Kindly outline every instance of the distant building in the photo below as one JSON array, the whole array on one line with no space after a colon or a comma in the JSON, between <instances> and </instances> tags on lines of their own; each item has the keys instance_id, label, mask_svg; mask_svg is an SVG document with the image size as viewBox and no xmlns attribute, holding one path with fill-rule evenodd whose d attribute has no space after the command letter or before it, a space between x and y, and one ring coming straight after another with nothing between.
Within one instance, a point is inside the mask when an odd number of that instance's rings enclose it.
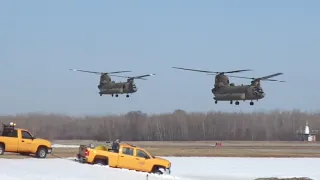
<instances>
[{"instance_id":1,"label":"distant building","mask_svg":"<svg viewBox=\"0 0 320 180\"><path fill-rule=\"evenodd\" d=\"M318 132L318 130L312 130L310 133L310 129L308 125L308 121L306 121L306 125L304 130L301 129L297 130L298 140L301 141L315 142L316 141L316 137Z\"/></svg>"}]
</instances>

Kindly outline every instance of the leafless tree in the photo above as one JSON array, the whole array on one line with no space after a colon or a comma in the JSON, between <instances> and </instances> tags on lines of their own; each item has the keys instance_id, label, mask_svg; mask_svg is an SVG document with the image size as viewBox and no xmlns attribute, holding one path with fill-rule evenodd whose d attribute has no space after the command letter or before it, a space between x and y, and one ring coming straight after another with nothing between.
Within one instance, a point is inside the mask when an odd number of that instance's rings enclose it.
<instances>
[{"instance_id":1,"label":"leafless tree","mask_svg":"<svg viewBox=\"0 0 320 180\"><path fill-rule=\"evenodd\" d=\"M23 114L12 116L0 116L0 119L3 123L16 122L17 126L29 129L35 136L52 139L81 139L112 140L119 138L123 140L152 141L182 141L187 140L191 141L200 140L278 140L289 141L296 140L296 130L304 126L307 120L312 129L320 129L320 113L307 113L296 110L292 111L274 111L270 112L238 113L210 112L206 113L195 112L189 113L182 110L177 110L172 113L152 115L148 115L139 111L129 112L124 115L74 117L58 114Z\"/></svg>"}]
</instances>

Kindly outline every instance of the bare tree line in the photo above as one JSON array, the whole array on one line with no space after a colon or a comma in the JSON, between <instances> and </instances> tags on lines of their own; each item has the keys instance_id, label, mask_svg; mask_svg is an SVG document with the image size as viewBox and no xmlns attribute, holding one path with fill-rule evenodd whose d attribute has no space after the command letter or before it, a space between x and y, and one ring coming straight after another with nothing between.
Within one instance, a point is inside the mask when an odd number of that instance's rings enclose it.
<instances>
[{"instance_id":1,"label":"bare tree line","mask_svg":"<svg viewBox=\"0 0 320 180\"><path fill-rule=\"evenodd\" d=\"M63 140L72 139L109 140L113 140L117 138L128 141L173 141L216 140L254 140L258 141L269 140L273 140L288 141L297 140L296 130L305 126L306 120L312 129L320 129L320 113L306 113L295 110L293 111L280 111L247 113L231 113L219 112L197 113L188 113L182 110L176 110L174 113L148 115L138 111L132 112L122 115L98 116L74 117L57 114L27 114L12 116L0 116L0 121L4 123L16 122L18 127L24 128L29 130L37 137L48 138L52 140L65 139Z\"/></svg>"}]
</instances>

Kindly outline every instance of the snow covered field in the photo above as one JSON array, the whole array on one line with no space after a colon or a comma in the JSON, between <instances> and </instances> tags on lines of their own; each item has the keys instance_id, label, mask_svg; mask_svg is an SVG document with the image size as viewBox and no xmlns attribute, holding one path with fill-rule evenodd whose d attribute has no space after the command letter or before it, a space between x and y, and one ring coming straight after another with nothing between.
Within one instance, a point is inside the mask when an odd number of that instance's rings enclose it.
<instances>
[{"instance_id":1,"label":"snow covered field","mask_svg":"<svg viewBox=\"0 0 320 180\"><path fill-rule=\"evenodd\" d=\"M55 148L79 148L79 145L70 145L56 144L52 144L52 147Z\"/></svg>"},{"instance_id":2,"label":"snow covered field","mask_svg":"<svg viewBox=\"0 0 320 180\"><path fill-rule=\"evenodd\" d=\"M219 157L215 158L195 157L164 157L172 161L172 174L164 176L153 175L149 175L148 180L172 180L176 179L185 180L251 180L260 177L309 177L316 180L320 180L320 174L319 167L320 159L314 158L223 158ZM146 173L144 173L100 166L81 164L65 159L6 159L2 158L0 161L0 179L3 180L110 180L114 179L119 180L147 180Z\"/></svg>"}]
</instances>

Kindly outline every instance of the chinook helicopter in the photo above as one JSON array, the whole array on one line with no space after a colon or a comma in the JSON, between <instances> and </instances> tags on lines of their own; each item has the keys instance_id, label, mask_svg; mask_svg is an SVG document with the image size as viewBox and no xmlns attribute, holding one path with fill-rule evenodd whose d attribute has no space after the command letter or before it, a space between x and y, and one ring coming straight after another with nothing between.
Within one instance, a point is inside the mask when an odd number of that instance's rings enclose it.
<instances>
[{"instance_id":1,"label":"chinook helicopter","mask_svg":"<svg viewBox=\"0 0 320 180\"><path fill-rule=\"evenodd\" d=\"M242 101L250 100L250 106L254 105L253 99L257 101L264 98L266 94L261 86L261 82L259 81L267 81L286 82L281 80L268 79L277 76L284 74L282 73L276 73L271 75L255 78L227 75L230 77L249 79L253 80L251 81L250 85L236 85L233 83L229 84L229 86L215 87L211 90L214 95L215 105L219 101L230 101L230 105L231 104L235 101L235 105L239 105L239 100L244 100Z\"/></svg>"},{"instance_id":2,"label":"chinook helicopter","mask_svg":"<svg viewBox=\"0 0 320 180\"><path fill-rule=\"evenodd\" d=\"M220 101L230 101L230 104L233 104L233 101L235 101L235 105L240 105L239 100L247 101L245 100L251 100L250 105L254 105L254 104L253 100L257 100L261 99L265 97L265 94L261 86L260 81L262 80L269 81L273 81L284 82L286 81L281 81L270 79L269 78L280 75L284 74L282 73L278 73L258 78L251 78L238 76L224 75L227 73L233 73L247 71L253 71L249 69L231 71L225 72L219 72L207 71L195 69L191 69L175 67L172 67L172 68L206 73L209 75L215 75L215 81L214 88L210 89L214 96L213 99L215 100L215 104L217 104L219 100ZM251 84L249 85L235 85L234 83L230 83L228 77L243 78L248 79L252 79Z\"/></svg>"},{"instance_id":3,"label":"chinook helicopter","mask_svg":"<svg viewBox=\"0 0 320 180\"><path fill-rule=\"evenodd\" d=\"M99 72L83 70L75 69L69 69L69 70L81 72L91 73L100 75L100 81L98 86L97 86L99 90L99 95L101 96L105 94L117 97L121 94L126 94L127 99L128 98L130 93L131 94L137 92L137 88L134 82L134 78L135 79L147 80L143 77L152 76L156 75L154 74L148 74L139 76L129 77L125 76L111 75L117 73L130 72L132 71L125 71L105 72ZM110 76L122 77L127 78L127 82L116 82L111 80Z\"/></svg>"}]
</instances>

